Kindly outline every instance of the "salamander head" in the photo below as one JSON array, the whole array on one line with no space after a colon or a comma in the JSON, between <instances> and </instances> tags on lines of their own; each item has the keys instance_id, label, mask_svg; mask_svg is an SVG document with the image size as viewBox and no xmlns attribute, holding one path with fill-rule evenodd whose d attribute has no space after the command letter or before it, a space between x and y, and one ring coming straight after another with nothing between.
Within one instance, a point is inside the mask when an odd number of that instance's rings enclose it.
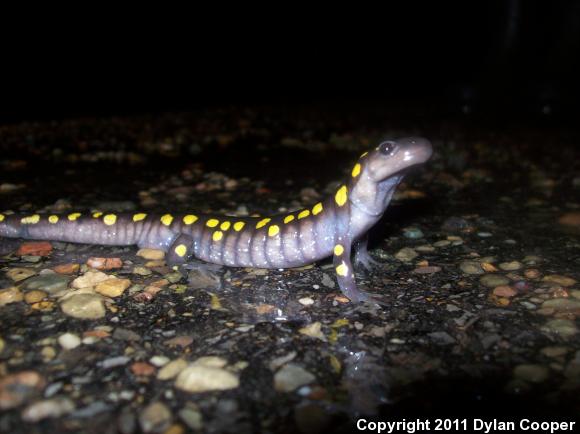
<instances>
[{"instance_id":1,"label":"salamander head","mask_svg":"<svg viewBox=\"0 0 580 434\"><path fill-rule=\"evenodd\" d=\"M396 188L409 168L416 165L424 163L432 156L432 145L427 139L412 137L395 140L391 140L383 142L373 150L363 155L352 171L352 192L349 199L356 208L367 216L380 216L386 209ZM361 228L365 225L360 224Z\"/></svg>"},{"instance_id":2,"label":"salamander head","mask_svg":"<svg viewBox=\"0 0 580 434\"><path fill-rule=\"evenodd\" d=\"M412 166L424 163L432 156L432 148L431 144L427 139L415 137L410 137L401 139L382 142L375 150L371 151L367 157L365 166L368 176L376 182L381 182L395 175L401 174L404 170Z\"/></svg>"}]
</instances>

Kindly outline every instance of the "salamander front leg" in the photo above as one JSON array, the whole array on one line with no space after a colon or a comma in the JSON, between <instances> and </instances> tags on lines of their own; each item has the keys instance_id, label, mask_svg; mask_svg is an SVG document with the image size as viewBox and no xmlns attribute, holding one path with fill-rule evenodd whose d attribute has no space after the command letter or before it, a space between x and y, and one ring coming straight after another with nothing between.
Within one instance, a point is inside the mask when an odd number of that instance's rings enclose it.
<instances>
[{"instance_id":1,"label":"salamander front leg","mask_svg":"<svg viewBox=\"0 0 580 434\"><path fill-rule=\"evenodd\" d=\"M193 253L193 239L191 236L184 234L180 234L175 239L169 248L167 252L166 259L167 263L171 265L180 265L186 263Z\"/></svg>"},{"instance_id":2,"label":"salamander front leg","mask_svg":"<svg viewBox=\"0 0 580 434\"><path fill-rule=\"evenodd\" d=\"M333 260L339 286L343 294L349 298L353 302L357 302L369 300L370 296L358 289L355 280L353 267L350 259L351 249L350 242L343 244L335 244Z\"/></svg>"},{"instance_id":3,"label":"salamander front leg","mask_svg":"<svg viewBox=\"0 0 580 434\"><path fill-rule=\"evenodd\" d=\"M380 262L373 259L370 255L367 248L368 244L368 235L366 234L354 243L354 261L357 266L362 265L367 271L371 271L373 267L380 266Z\"/></svg>"}]
</instances>

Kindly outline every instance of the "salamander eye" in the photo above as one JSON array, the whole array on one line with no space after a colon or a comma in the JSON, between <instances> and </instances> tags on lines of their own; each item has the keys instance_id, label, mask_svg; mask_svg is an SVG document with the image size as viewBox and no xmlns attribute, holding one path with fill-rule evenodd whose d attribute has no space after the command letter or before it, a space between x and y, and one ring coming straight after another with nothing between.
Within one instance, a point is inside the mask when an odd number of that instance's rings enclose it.
<instances>
[{"instance_id":1,"label":"salamander eye","mask_svg":"<svg viewBox=\"0 0 580 434\"><path fill-rule=\"evenodd\" d=\"M395 142L391 141L387 141L382 143L381 143L378 148L379 152L380 152L384 155L388 156L392 156L396 151L397 149L397 145Z\"/></svg>"}]
</instances>

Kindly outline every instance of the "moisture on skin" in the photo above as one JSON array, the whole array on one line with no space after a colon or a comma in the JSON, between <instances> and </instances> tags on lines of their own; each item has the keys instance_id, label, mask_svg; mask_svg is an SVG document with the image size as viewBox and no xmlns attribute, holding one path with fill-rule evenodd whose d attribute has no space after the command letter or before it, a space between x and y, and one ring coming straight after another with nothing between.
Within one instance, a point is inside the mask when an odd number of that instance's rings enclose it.
<instances>
[{"instance_id":1,"label":"moisture on skin","mask_svg":"<svg viewBox=\"0 0 580 434\"><path fill-rule=\"evenodd\" d=\"M366 247L366 233L382 217L396 189L408 168L425 162L432 156L431 142L421 138L406 138L384 142L362 155L349 172L348 179L327 199L308 208L281 215L242 218L200 214L195 212L182 215L167 213L160 215L140 212L129 214L104 213L100 212L86 213L75 212L64 215L31 213L27 214L0 213L0 236L16 238L37 239L108 245L137 245L166 251L168 262L177 264L182 263L193 257L213 263L239 267L276 268L298 267L332 255L337 279L342 292L353 301L367 300L372 297L356 288L350 250L354 248L356 261L368 266L371 260Z\"/></svg>"}]
</instances>

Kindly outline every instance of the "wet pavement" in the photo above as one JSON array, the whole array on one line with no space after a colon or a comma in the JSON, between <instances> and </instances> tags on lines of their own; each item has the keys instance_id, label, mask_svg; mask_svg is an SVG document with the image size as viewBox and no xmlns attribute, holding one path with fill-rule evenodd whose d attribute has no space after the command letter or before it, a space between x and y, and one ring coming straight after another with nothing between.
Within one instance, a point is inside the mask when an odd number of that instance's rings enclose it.
<instances>
[{"instance_id":1,"label":"wet pavement","mask_svg":"<svg viewBox=\"0 0 580 434\"><path fill-rule=\"evenodd\" d=\"M0 210L57 212L86 211L209 212L239 215L278 213L310 205L334 191L360 153L387 137L423 134L433 142L435 153L431 161L408 175L381 223L371 231L370 253L380 263L373 271L356 270L359 286L389 302L387 308L371 304L351 304L339 291L330 260L289 270L240 269L196 264L178 271L167 266L159 252L127 247L108 247L2 239L0 253L0 432L239 432L350 432L359 416L393 420L423 416L521 416L570 418L580 411L580 337L578 333L580 310L580 169L579 132L546 123L524 126L486 125L459 118L445 122L426 116L418 118L371 109L355 114L344 111L227 108L197 113L99 119L84 119L0 127Z\"/></svg>"}]
</instances>

